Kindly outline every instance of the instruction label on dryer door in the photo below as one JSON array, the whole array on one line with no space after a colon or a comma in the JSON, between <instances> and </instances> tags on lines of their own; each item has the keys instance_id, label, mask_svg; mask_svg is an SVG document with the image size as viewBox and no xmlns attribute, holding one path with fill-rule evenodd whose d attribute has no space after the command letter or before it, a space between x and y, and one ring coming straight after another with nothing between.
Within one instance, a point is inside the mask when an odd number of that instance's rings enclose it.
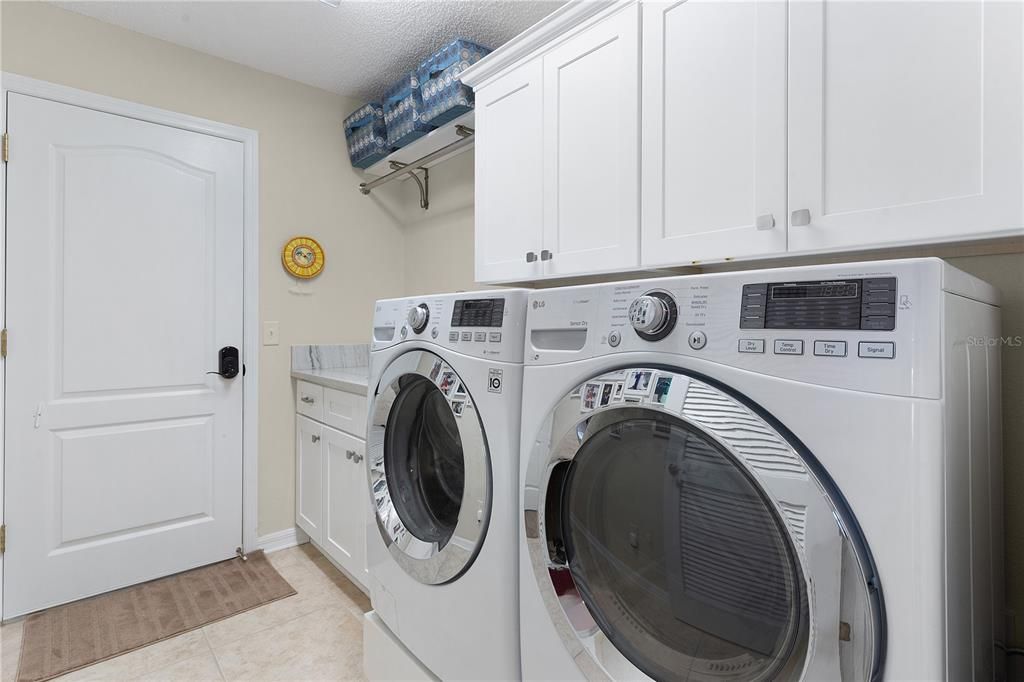
<instances>
[{"instance_id":1,"label":"instruction label on dryer door","mask_svg":"<svg viewBox=\"0 0 1024 682\"><path fill-rule=\"evenodd\" d=\"M488 392L500 394L502 393L503 383L503 369L490 368L488 372Z\"/></svg>"}]
</instances>

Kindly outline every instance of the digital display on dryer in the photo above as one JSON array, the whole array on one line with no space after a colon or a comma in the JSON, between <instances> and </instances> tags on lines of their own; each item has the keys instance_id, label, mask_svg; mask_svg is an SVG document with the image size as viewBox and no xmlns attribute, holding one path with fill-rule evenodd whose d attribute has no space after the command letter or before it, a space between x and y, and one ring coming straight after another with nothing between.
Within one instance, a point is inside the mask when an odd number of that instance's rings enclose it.
<instances>
[{"instance_id":1,"label":"digital display on dryer","mask_svg":"<svg viewBox=\"0 0 1024 682\"><path fill-rule=\"evenodd\" d=\"M451 327L501 327L503 322L504 306L505 301L501 298L490 298L488 299L472 299L456 300L452 314Z\"/></svg>"}]
</instances>

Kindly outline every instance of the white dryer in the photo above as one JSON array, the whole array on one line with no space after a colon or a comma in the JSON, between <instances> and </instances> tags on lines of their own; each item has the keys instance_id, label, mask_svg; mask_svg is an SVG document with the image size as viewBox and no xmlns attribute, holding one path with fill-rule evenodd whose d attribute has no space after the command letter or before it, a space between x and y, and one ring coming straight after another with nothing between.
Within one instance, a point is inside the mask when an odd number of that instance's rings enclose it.
<instances>
[{"instance_id":1,"label":"white dryer","mask_svg":"<svg viewBox=\"0 0 1024 682\"><path fill-rule=\"evenodd\" d=\"M525 679L777 680L988 679L1001 676L1002 593L998 298L993 288L935 258L699 275L540 291L530 294L522 419L520 584L522 665Z\"/></svg>"},{"instance_id":2,"label":"white dryer","mask_svg":"<svg viewBox=\"0 0 1024 682\"><path fill-rule=\"evenodd\" d=\"M517 486L526 290L493 290L484 292L437 295L376 302L370 358L370 403L367 438L368 482L377 520L366 536L372 608L387 627L424 666L441 679L514 679L520 677L517 594Z\"/></svg>"}]
</instances>

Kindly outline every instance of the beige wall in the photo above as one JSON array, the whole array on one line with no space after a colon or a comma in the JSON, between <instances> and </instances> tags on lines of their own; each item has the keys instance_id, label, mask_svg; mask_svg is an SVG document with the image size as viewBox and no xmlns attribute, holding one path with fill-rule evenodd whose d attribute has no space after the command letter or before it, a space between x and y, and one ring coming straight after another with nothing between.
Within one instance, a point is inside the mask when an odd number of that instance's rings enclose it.
<instances>
[{"instance_id":1,"label":"beige wall","mask_svg":"<svg viewBox=\"0 0 1024 682\"><path fill-rule=\"evenodd\" d=\"M382 197L404 228L405 236L405 285L407 295L473 290L478 287L474 280L474 201L474 153L470 151L452 158L430 169L430 209L425 211L419 207L419 193L412 182L395 182L385 188Z\"/></svg>"},{"instance_id":2,"label":"beige wall","mask_svg":"<svg viewBox=\"0 0 1024 682\"><path fill-rule=\"evenodd\" d=\"M314 342L366 342L374 299L404 293L403 232L393 215L354 189L360 180L348 163L340 123L358 102L106 24L43 3L2 2L1 70L256 130L260 136L260 214L261 250L260 318L280 322L280 346L261 347L260 382L259 534L266 534L294 526L294 401L289 373L291 344ZM328 259L324 273L309 285L312 296L296 296L287 291L295 282L282 271L279 250L289 237L306 233L322 241Z\"/></svg>"}]
</instances>

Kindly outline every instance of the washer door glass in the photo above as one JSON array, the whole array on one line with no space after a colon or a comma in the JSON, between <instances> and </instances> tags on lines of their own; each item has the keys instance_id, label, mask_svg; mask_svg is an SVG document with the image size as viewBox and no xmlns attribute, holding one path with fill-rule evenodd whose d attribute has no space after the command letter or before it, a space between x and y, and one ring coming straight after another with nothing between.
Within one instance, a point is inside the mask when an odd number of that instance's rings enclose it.
<instances>
[{"instance_id":1,"label":"washer door glass","mask_svg":"<svg viewBox=\"0 0 1024 682\"><path fill-rule=\"evenodd\" d=\"M396 512L408 530L421 540L436 543L441 550L448 544L457 526L465 482L465 470L463 448L450 402L429 378L414 374L399 377L399 393L389 416L384 446L386 480Z\"/></svg>"},{"instance_id":2,"label":"washer door glass","mask_svg":"<svg viewBox=\"0 0 1024 682\"><path fill-rule=\"evenodd\" d=\"M591 614L617 649L645 674L659 680L688 679L695 660L716 661L721 665L742 667L743 678L775 678L807 644L807 608L799 561L784 526L768 500L737 462L713 441L683 422L672 423L652 418L633 418L606 426L589 437L577 453L564 483L563 530L571 576Z\"/></svg>"},{"instance_id":3,"label":"washer door glass","mask_svg":"<svg viewBox=\"0 0 1024 682\"><path fill-rule=\"evenodd\" d=\"M413 350L396 358L383 373L374 398L367 440L369 483L376 510L378 529L393 558L413 577L426 584L441 584L457 578L473 561L483 540L489 519L491 499L490 464L484 432L468 387L452 366L433 353Z\"/></svg>"}]
</instances>

